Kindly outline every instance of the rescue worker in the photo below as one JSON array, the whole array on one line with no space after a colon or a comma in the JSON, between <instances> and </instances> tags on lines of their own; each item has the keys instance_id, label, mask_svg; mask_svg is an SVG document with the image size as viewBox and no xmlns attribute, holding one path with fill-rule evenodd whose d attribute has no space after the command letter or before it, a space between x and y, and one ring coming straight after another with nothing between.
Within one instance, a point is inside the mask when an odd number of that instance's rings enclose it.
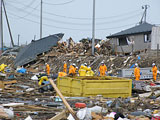
<instances>
[{"instance_id":1,"label":"rescue worker","mask_svg":"<svg viewBox=\"0 0 160 120\"><path fill-rule=\"evenodd\" d=\"M76 64L74 62L71 66L70 64L69 71L69 75L73 75L72 76L76 74Z\"/></svg>"},{"instance_id":2,"label":"rescue worker","mask_svg":"<svg viewBox=\"0 0 160 120\"><path fill-rule=\"evenodd\" d=\"M105 76L107 71L107 68L103 61L102 60L100 67L99 68L100 76Z\"/></svg>"},{"instance_id":3,"label":"rescue worker","mask_svg":"<svg viewBox=\"0 0 160 120\"><path fill-rule=\"evenodd\" d=\"M135 80L140 80L140 68L139 68L137 63L135 63L135 67L134 72Z\"/></svg>"},{"instance_id":4,"label":"rescue worker","mask_svg":"<svg viewBox=\"0 0 160 120\"><path fill-rule=\"evenodd\" d=\"M0 67L0 72L6 73L5 72L5 68L8 66L5 64L1 64Z\"/></svg>"},{"instance_id":5,"label":"rescue worker","mask_svg":"<svg viewBox=\"0 0 160 120\"><path fill-rule=\"evenodd\" d=\"M78 70L79 76L86 76L87 71L91 71L91 67L87 67L87 64L85 63L81 65L79 71Z\"/></svg>"},{"instance_id":6,"label":"rescue worker","mask_svg":"<svg viewBox=\"0 0 160 120\"><path fill-rule=\"evenodd\" d=\"M49 84L50 83L46 74L39 74L41 75L37 75L38 79L38 84L39 86ZM53 88L51 85L46 85L48 86L45 86L39 89L39 92L43 93L44 91L51 90L52 92Z\"/></svg>"},{"instance_id":7,"label":"rescue worker","mask_svg":"<svg viewBox=\"0 0 160 120\"><path fill-rule=\"evenodd\" d=\"M67 73L67 64L64 60L63 71L63 72Z\"/></svg>"},{"instance_id":8,"label":"rescue worker","mask_svg":"<svg viewBox=\"0 0 160 120\"><path fill-rule=\"evenodd\" d=\"M157 73L157 68L154 62L152 65L153 78L155 82L156 81Z\"/></svg>"},{"instance_id":9,"label":"rescue worker","mask_svg":"<svg viewBox=\"0 0 160 120\"><path fill-rule=\"evenodd\" d=\"M58 78L59 77L67 76L67 73L65 72L59 72L58 74Z\"/></svg>"},{"instance_id":10,"label":"rescue worker","mask_svg":"<svg viewBox=\"0 0 160 120\"><path fill-rule=\"evenodd\" d=\"M87 71L86 76L94 76L96 74L91 70L89 71Z\"/></svg>"},{"instance_id":11,"label":"rescue worker","mask_svg":"<svg viewBox=\"0 0 160 120\"><path fill-rule=\"evenodd\" d=\"M46 71L47 75L50 75L50 67L48 63L45 63L46 67Z\"/></svg>"}]
</instances>

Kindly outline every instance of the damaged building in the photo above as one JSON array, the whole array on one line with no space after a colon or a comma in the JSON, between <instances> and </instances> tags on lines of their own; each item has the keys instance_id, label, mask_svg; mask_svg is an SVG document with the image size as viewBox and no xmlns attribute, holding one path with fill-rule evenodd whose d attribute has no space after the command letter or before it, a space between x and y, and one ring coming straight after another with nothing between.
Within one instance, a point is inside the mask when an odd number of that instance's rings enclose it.
<instances>
[{"instance_id":1,"label":"damaged building","mask_svg":"<svg viewBox=\"0 0 160 120\"><path fill-rule=\"evenodd\" d=\"M61 33L52 35L49 36L36 41L34 40L32 40L32 42L20 50L20 51L15 60L15 66L22 66L27 64L35 60L36 60L36 58L37 56L50 50L52 47L57 46L59 40L61 40L64 35L63 33Z\"/></svg>"},{"instance_id":2,"label":"damaged building","mask_svg":"<svg viewBox=\"0 0 160 120\"><path fill-rule=\"evenodd\" d=\"M128 29L122 31L109 36L107 36L107 37L112 45L112 47L118 55L119 54L127 54L132 52L132 53L136 52L140 53L141 52L145 52L151 50L151 45L154 46L154 49L158 48L156 47L158 46L154 44L158 44L154 42L158 40L152 39L154 36L152 35L156 33L152 30L157 31L154 29L158 29L157 26L150 24L146 22L145 22L141 24L140 24ZM158 34L160 34L159 32ZM153 47L152 48L153 50Z\"/></svg>"}]
</instances>

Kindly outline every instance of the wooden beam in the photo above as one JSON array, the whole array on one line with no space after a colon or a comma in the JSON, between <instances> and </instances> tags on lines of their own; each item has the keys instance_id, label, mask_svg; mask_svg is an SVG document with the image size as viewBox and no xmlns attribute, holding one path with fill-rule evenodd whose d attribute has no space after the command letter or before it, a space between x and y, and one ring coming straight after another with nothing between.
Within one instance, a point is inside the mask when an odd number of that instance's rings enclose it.
<instances>
[{"instance_id":1,"label":"wooden beam","mask_svg":"<svg viewBox=\"0 0 160 120\"><path fill-rule=\"evenodd\" d=\"M62 94L57 87L53 81L54 80L49 79L50 82L53 87L59 96L62 100L64 104L70 113L71 113L75 120L79 120L76 115L76 114L70 106Z\"/></svg>"},{"instance_id":2,"label":"wooden beam","mask_svg":"<svg viewBox=\"0 0 160 120\"><path fill-rule=\"evenodd\" d=\"M66 118L66 111L64 109L62 112L51 118L48 120L61 120L62 118Z\"/></svg>"}]
</instances>

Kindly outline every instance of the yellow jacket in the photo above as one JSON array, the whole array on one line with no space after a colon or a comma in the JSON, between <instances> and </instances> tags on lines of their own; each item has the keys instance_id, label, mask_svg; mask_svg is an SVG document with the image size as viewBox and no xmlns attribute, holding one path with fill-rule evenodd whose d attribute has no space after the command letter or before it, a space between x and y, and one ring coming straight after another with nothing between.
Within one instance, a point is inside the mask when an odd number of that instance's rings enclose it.
<instances>
[{"instance_id":1,"label":"yellow jacket","mask_svg":"<svg viewBox=\"0 0 160 120\"><path fill-rule=\"evenodd\" d=\"M78 72L79 72L79 76L86 76L87 71L91 71L91 67L87 68L89 67L82 65L81 66Z\"/></svg>"},{"instance_id":2,"label":"yellow jacket","mask_svg":"<svg viewBox=\"0 0 160 120\"><path fill-rule=\"evenodd\" d=\"M157 67L155 66L152 67L153 76L157 76Z\"/></svg>"},{"instance_id":3,"label":"yellow jacket","mask_svg":"<svg viewBox=\"0 0 160 120\"><path fill-rule=\"evenodd\" d=\"M89 71L87 71L86 76L94 76L96 74L91 70Z\"/></svg>"},{"instance_id":4,"label":"yellow jacket","mask_svg":"<svg viewBox=\"0 0 160 120\"><path fill-rule=\"evenodd\" d=\"M42 84L44 80L47 81L48 81L48 77L46 76L42 76L40 79L39 84L38 82L39 86L42 85Z\"/></svg>"},{"instance_id":5,"label":"yellow jacket","mask_svg":"<svg viewBox=\"0 0 160 120\"><path fill-rule=\"evenodd\" d=\"M6 69L4 68L8 66L5 64L1 64L0 67L0 72L6 73L5 72L4 70Z\"/></svg>"}]
</instances>

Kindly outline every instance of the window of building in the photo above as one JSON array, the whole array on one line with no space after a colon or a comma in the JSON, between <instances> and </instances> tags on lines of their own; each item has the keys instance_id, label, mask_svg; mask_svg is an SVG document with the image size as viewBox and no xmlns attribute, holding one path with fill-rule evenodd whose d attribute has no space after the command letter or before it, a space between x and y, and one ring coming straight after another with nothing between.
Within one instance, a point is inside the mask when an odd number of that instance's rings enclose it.
<instances>
[{"instance_id":1,"label":"window of building","mask_svg":"<svg viewBox=\"0 0 160 120\"><path fill-rule=\"evenodd\" d=\"M121 37L117 40L119 41L119 46L121 46L128 45L127 38L125 37Z\"/></svg>"},{"instance_id":2,"label":"window of building","mask_svg":"<svg viewBox=\"0 0 160 120\"><path fill-rule=\"evenodd\" d=\"M150 42L151 42L150 34L144 34L144 41L145 43Z\"/></svg>"}]
</instances>

